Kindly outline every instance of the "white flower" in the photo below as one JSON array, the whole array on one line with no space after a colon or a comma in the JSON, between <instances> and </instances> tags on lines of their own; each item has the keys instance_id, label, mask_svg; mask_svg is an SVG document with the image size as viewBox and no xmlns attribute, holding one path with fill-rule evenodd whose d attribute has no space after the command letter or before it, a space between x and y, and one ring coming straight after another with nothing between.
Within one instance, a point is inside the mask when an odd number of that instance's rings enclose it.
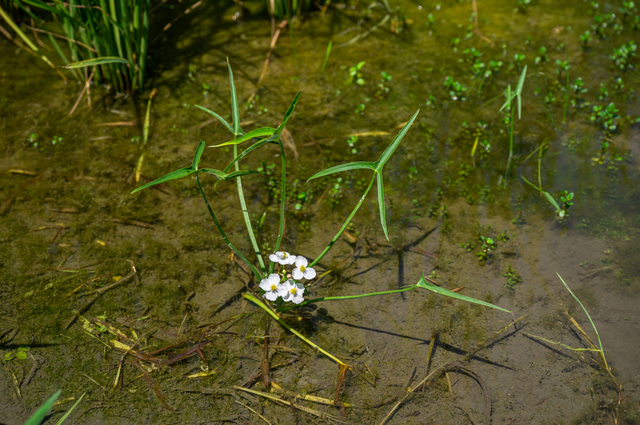
<instances>
[{"instance_id":1,"label":"white flower","mask_svg":"<svg viewBox=\"0 0 640 425\"><path fill-rule=\"evenodd\" d=\"M283 285L286 290L286 294L282 296L283 300L288 302L292 302L295 304L299 304L304 300L303 295L305 289L302 284L291 279L288 279Z\"/></svg>"},{"instance_id":2,"label":"white flower","mask_svg":"<svg viewBox=\"0 0 640 425\"><path fill-rule=\"evenodd\" d=\"M312 279L316 276L316 272L313 268L307 267L308 263L307 259L301 256L298 256L295 261L296 268L292 271L292 275L294 279L299 280L303 278L303 277L307 279Z\"/></svg>"},{"instance_id":3,"label":"white flower","mask_svg":"<svg viewBox=\"0 0 640 425\"><path fill-rule=\"evenodd\" d=\"M265 291L264 297L270 301L274 301L280 296L284 296L288 294L288 290L284 285L280 283L280 276L277 274L271 274L267 279L263 279L259 285L261 289Z\"/></svg>"},{"instance_id":4,"label":"white flower","mask_svg":"<svg viewBox=\"0 0 640 425\"><path fill-rule=\"evenodd\" d=\"M272 262L276 262L283 265L288 265L292 264L296 261L296 257L295 255L291 255L287 252L276 252L275 254L271 254L269 257Z\"/></svg>"}]
</instances>

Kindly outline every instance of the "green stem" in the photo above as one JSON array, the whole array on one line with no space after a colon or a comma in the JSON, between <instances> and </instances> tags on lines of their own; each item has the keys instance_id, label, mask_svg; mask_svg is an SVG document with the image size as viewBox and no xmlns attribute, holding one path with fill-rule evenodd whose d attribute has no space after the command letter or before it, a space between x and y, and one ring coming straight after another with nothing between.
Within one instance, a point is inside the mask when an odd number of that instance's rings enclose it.
<instances>
[{"instance_id":1,"label":"green stem","mask_svg":"<svg viewBox=\"0 0 640 425\"><path fill-rule=\"evenodd\" d=\"M346 366L346 364L331 354L321 348L302 335L290 326L284 321L279 317L261 301L251 294L246 293L242 295L247 299L254 303L264 310L269 314L284 327L298 337L311 346L341 365Z\"/></svg>"},{"instance_id":2,"label":"green stem","mask_svg":"<svg viewBox=\"0 0 640 425\"><path fill-rule=\"evenodd\" d=\"M514 121L514 112L515 106L511 104L511 110L510 129L509 134L510 132L510 146L508 160L504 178L504 182L503 187L506 187L507 183L507 181L510 169L510 165L512 157L513 147L513 143Z\"/></svg>"},{"instance_id":3,"label":"green stem","mask_svg":"<svg viewBox=\"0 0 640 425\"><path fill-rule=\"evenodd\" d=\"M281 307L276 310L280 311L284 311L297 308L309 304L323 301L352 299L363 298L374 296L390 294L394 293L403 292L415 289L418 286L413 285L403 289L387 291L370 293L358 295L346 296L325 297L314 299L308 300L296 305L289 305Z\"/></svg>"},{"instance_id":4,"label":"green stem","mask_svg":"<svg viewBox=\"0 0 640 425\"><path fill-rule=\"evenodd\" d=\"M249 236L251 242L263 274L266 274L266 269L258 244L252 227L250 218L246 204L246 201L243 193L243 189L241 181L241 177L237 177L236 180L238 193L238 197L240 202L241 208L246 226ZM238 156L237 149L238 151L237 145L234 145L234 158ZM235 170L239 172L239 162L235 162Z\"/></svg>"},{"instance_id":5,"label":"green stem","mask_svg":"<svg viewBox=\"0 0 640 425\"><path fill-rule=\"evenodd\" d=\"M566 114L568 105L569 95L569 69L567 69L566 74L566 79L565 98L565 102L563 114L563 123L562 121L563 126L562 130L564 133L565 126ZM567 64L568 62L568 50L567 52Z\"/></svg>"},{"instance_id":6,"label":"green stem","mask_svg":"<svg viewBox=\"0 0 640 425\"><path fill-rule=\"evenodd\" d=\"M280 153L281 151L282 172L281 191L280 214L280 222L279 227L278 234L275 247L275 252L280 251L281 241L284 234L285 222L286 191L286 165L285 154L282 142L279 139ZM269 274L273 273L275 263L271 261L269 268ZM267 170L264 167L263 170Z\"/></svg>"},{"instance_id":7,"label":"green stem","mask_svg":"<svg viewBox=\"0 0 640 425\"><path fill-rule=\"evenodd\" d=\"M317 262L321 260L336 242L346 228L364 201L372 186L375 178L375 172L366 190L353 210L343 225L337 233L332 240L322 252L308 267L314 266Z\"/></svg>"},{"instance_id":8,"label":"green stem","mask_svg":"<svg viewBox=\"0 0 640 425\"><path fill-rule=\"evenodd\" d=\"M196 174L196 181L201 195L215 224L215 225L223 239L229 248L233 250L249 267L252 271L256 277L259 282L263 277L260 273L236 247L231 243L214 213L206 196L204 190L201 185L198 174Z\"/></svg>"},{"instance_id":9,"label":"green stem","mask_svg":"<svg viewBox=\"0 0 640 425\"><path fill-rule=\"evenodd\" d=\"M549 116L554 130L556 130L556 129L552 112L544 100L544 98L542 94L539 82L538 71L537 66L536 64L535 72L538 91L540 94L543 105ZM546 77L545 79L545 85L546 83Z\"/></svg>"}]
</instances>

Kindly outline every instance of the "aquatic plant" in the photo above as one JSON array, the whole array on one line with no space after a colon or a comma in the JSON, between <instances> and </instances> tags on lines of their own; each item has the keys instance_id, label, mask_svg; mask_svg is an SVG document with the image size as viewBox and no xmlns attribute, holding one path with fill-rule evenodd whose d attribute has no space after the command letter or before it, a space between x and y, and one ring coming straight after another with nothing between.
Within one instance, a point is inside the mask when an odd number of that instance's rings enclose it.
<instances>
[{"instance_id":1,"label":"aquatic plant","mask_svg":"<svg viewBox=\"0 0 640 425\"><path fill-rule=\"evenodd\" d=\"M73 3L56 2L51 5L40 0L16 0L15 4L25 13L33 18L38 27L34 30L45 33L67 69L71 69L79 80L91 80L89 76L80 74L76 69L87 67L92 69L91 75L96 81L111 84L117 92L132 91L142 88L145 84L148 43L150 0L131 0L123 1L118 4L101 0L99 7L88 0L83 0ZM12 27L31 50L40 51L29 39L10 19L0 8L0 14ZM57 23L64 35L53 32L41 17L42 13L34 13L30 7L49 13L50 19ZM69 58L54 37L65 39L68 45ZM49 59L40 54L44 61L50 63Z\"/></svg>"},{"instance_id":2,"label":"aquatic plant","mask_svg":"<svg viewBox=\"0 0 640 425\"><path fill-rule=\"evenodd\" d=\"M384 196L383 169L414 122L419 112L415 113L399 132L376 162L364 161L338 165L316 173L309 180L333 175L337 173L358 170L368 170L372 172L372 176L363 194L334 237L317 257L311 263L304 257L292 255L281 249L285 225L287 183L286 174L287 163L281 135L297 104L300 94L296 95L277 128L263 127L246 133L240 128L239 111L232 71L228 63L231 90L232 124L228 123L222 116L201 106L196 107L216 117L233 135L234 139L212 147L233 147L233 160L222 170L198 167L206 144L200 140L190 167L181 168L136 189L132 194L158 184L192 175L195 179L199 192L218 231L227 245L249 269L259 283L261 300L253 294L245 293L244 297L263 309L277 321L304 341L334 360L343 367L349 366L313 343L283 321L275 311L283 311L310 303L335 300L356 299L408 291L420 288L461 300L506 311L500 307L450 291L427 282L423 275L415 285L395 290L346 296L322 297L304 301L309 289L309 280L316 277L315 265L326 255L347 228L376 181L381 226L387 240L386 210ZM260 172L240 169L240 161L267 144L276 145L279 149L281 161L280 208L279 226L276 240L269 258L271 262L267 265L263 258L247 208L242 183L242 177ZM230 240L210 203L200 180L203 174L213 175L220 181L235 180L241 208L240 214L244 217L247 233L255 255L255 261L249 260ZM238 145L256 139L251 145L239 154ZM285 267L294 265L293 270L287 271Z\"/></svg>"},{"instance_id":3,"label":"aquatic plant","mask_svg":"<svg viewBox=\"0 0 640 425\"><path fill-rule=\"evenodd\" d=\"M517 105L518 114L518 118L521 119L522 90L526 76L527 66L525 65L523 69L514 92L511 91L511 85L508 85L506 90L504 93L506 100L500 109L500 111L507 109L505 122L509 135L509 154L503 182L504 186L506 187L508 177L513 153L514 125L514 113Z\"/></svg>"}]
</instances>

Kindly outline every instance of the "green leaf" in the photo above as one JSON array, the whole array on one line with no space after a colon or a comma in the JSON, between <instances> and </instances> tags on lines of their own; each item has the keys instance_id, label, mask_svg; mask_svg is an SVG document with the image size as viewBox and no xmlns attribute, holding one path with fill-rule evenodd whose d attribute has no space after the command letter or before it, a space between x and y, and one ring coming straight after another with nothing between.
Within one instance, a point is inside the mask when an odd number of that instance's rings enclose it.
<instances>
[{"instance_id":1,"label":"green leaf","mask_svg":"<svg viewBox=\"0 0 640 425\"><path fill-rule=\"evenodd\" d=\"M164 182L181 178L186 177L186 176L198 171L197 167L200 161L203 150L204 150L205 144L204 140L201 140L196 150L191 166L186 168L182 168L174 171L162 177L144 185L138 188L131 192L132 195L137 192L147 188Z\"/></svg>"},{"instance_id":2,"label":"green leaf","mask_svg":"<svg viewBox=\"0 0 640 425\"><path fill-rule=\"evenodd\" d=\"M21 360L26 360L27 358L27 353L23 351L19 351L19 349L16 353L16 358L20 359Z\"/></svg>"},{"instance_id":3,"label":"green leaf","mask_svg":"<svg viewBox=\"0 0 640 425\"><path fill-rule=\"evenodd\" d=\"M69 64L62 67L64 68L71 69L87 67L95 66L104 64L113 63L120 63L127 64L131 65L128 60L118 57L99 57L97 58L89 59Z\"/></svg>"},{"instance_id":4,"label":"green leaf","mask_svg":"<svg viewBox=\"0 0 640 425\"><path fill-rule=\"evenodd\" d=\"M513 98L511 94L511 89L509 84L505 92L506 97L506 101L505 102L502 106L499 111L501 111L506 108L504 107L509 107Z\"/></svg>"},{"instance_id":5,"label":"green leaf","mask_svg":"<svg viewBox=\"0 0 640 425\"><path fill-rule=\"evenodd\" d=\"M428 283L423 275L416 286L436 293L442 295L457 299L468 302L500 310L511 314L511 311L502 308L489 303L465 296L449 290Z\"/></svg>"},{"instance_id":6,"label":"green leaf","mask_svg":"<svg viewBox=\"0 0 640 425\"><path fill-rule=\"evenodd\" d=\"M60 419L56 424L57 425L61 425L66 419L73 411L82 400L86 394L86 391L63 416Z\"/></svg>"},{"instance_id":7,"label":"green leaf","mask_svg":"<svg viewBox=\"0 0 640 425\"><path fill-rule=\"evenodd\" d=\"M196 150L193 161L190 168L192 168L194 171L198 169L198 165L200 161L201 157L202 154L205 147L205 143L204 140L201 140Z\"/></svg>"},{"instance_id":8,"label":"green leaf","mask_svg":"<svg viewBox=\"0 0 640 425\"><path fill-rule=\"evenodd\" d=\"M382 154L377 162L376 168L381 171L383 167L395 150L413 123L420 111L419 108L409 121L400 131L392 142L385 150Z\"/></svg>"},{"instance_id":9,"label":"green leaf","mask_svg":"<svg viewBox=\"0 0 640 425\"><path fill-rule=\"evenodd\" d=\"M521 119L521 95L526 75L527 66L525 65L522 72L516 88L516 93L518 104L518 118Z\"/></svg>"},{"instance_id":10,"label":"green leaf","mask_svg":"<svg viewBox=\"0 0 640 425\"><path fill-rule=\"evenodd\" d=\"M239 117L239 113L236 93L234 81L233 74L228 57L227 58L227 62L228 66L230 83L232 112L233 130L232 130L235 136L243 134L242 130L240 128Z\"/></svg>"},{"instance_id":11,"label":"green leaf","mask_svg":"<svg viewBox=\"0 0 640 425\"><path fill-rule=\"evenodd\" d=\"M562 211L555 199L547 192L539 188L530 182L523 176L520 177L524 180L524 181L535 189L542 193L547 199L550 204L559 212Z\"/></svg>"},{"instance_id":12,"label":"green leaf","mask_svg":"<svg viewBox=\"0 0 640 425\"><path fill-rule=\"evenodd\" d=\"M193 106L197 108L212 115L217 119L232 133L234 133L234 131L230 124L223 118L221 116L214 112L208 109L198 105Z\"/></svg>"},{"instance_id":13,"label":"green leaf","mask_svg":"<svg viewBox=\"0 0 640 425\"><path fill-rule=\"evenodd\" d=\"M212 147L220 147L230 145L236 145L248 140L255 138L266 136L272 136L276 129L269 127L264 127L262 128L256 129L244 134L240 137L230 141L217 145L209 146Z\"/></svg>"},{"instance_id":14,"label":"green leaf","mask_svg":"<svg viewBox=\"0 0 640 425\"><path fill-rule=\"evenodd\" d=\"M235 158L225 167L224 172L226 172L230 169L232 165L240 160L246 156L254 150L264 145L269 143L278 144L278 142L269 139L272 138L266 138L258 141L248 148Z\"/></svg>"},{"instance_id":15,"label":"green leaf","mask_svg":"<svg viewBox=\"0 0 640 425\"><path fill-rule=\"evenodd\" d=\"M174 180L185 177L197 171L190 168L183 168L172 172L160 178L146 184L132 191L131 194L133 194L149 187L166 182L167 181Z\"/></svg>"},{"instance_id":16,"label":"green leaf","mask_svg":"<svg viewBox=\"0 0 640 425\"><path fill-rule=\"evenodd\" d=\"M49 412L55 402L61 393L61 390L59 390L49 398L25 423L24 425L40 425Z\"/></svg>"},{"instance_id":17,"label":"green leaf","mask_svg":"<svg viewBox=\"0 0 640 425\"><path fill-rule=\"evenodd\" d=\"M386 213L384 197L383 177L381 172L377 172L377 180L378 198L380 217L381 223L386 239L389 240L386 223Z\"/></svg>"},{"instance_id":18,"label":"green leaf","mask_svg":"<svg viewBox=\"0 0 640 425\"><path fill-rule=\"evenodd\" d=\"M279 140L280 135L282 131L286 125L288 120L292 114L296 106L300 96L301 92L299 91L296 95L294 99L285 113L285 115L282 122L275 131L269 138L270 142L271 141Z\"/></svg>"},{"instance_id":19,"label":"green leaf","mask_svg":"<svg viewBox=\"0 0 640 425\"><path fill-rule=\"evenodd\" d=\"M310 177L307 181L317 178L341 172L360 169L369 169L375 171L377 163L373 162L353 162L351 163L338 165L319 172Z\"/></svg>"},{"instance_id":20,"label":"green leaf","mask_svg":"<svg viewBox=\"0 0 640 425\"><path fill-rule=\"evenodd\" d=\"M6 354L5 352L4 360L7 361L8 361L14 358L15 354L12 352L7 352Z\"/></svg>"},{"instance_id":21,"label":"green leaf","mask_svg":"<svg viewBox=\"0 0 640 425\"><path fill-rule=\"evenodd\" d=\"M226 174L223 172L215 169L204 168L197 171L202 172L214 175L220 180L227 180L232 179L250 174L262 174L257 171L243 170L235 171L231 173Z\"/></svg>"}]
</instances>

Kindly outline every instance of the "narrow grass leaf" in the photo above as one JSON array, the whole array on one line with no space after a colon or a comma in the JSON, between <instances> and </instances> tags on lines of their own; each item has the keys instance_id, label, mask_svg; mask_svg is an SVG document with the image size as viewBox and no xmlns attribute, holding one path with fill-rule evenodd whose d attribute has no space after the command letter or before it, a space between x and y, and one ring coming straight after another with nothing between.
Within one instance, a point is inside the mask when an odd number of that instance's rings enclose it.
<instances>
[{"instance_id":1,"label":"narrow grass leaf","mask_svg":"<svg viewBox=\"0 0 640 425\"><path fill-rule=\"evenodd\" d=\"M275 144L279 143L273 140L269 140L272 138L266 138L258 141L251 146L245 150L239 155L234 158L231 163L230 163L225 167L224 172L226 172L237 162L243 158L256 149L266 144L270 143Z\"/></svg>"},{"instance_id":2,"label":"narrow grass leaf","mask_svg":"<svg viewBox=\"0 0 640 425\"><path fill-rule=\"evenodd\" d=\"M411 126L416 118L420 111L419 108L411 119L403 127L397 135L392 142L385 150L382 154L377 162L377 170L381 171L386 162L387 162Z\"/></svg>"},{"instance_id":3,"label":"narrow grass leaf","mask_svg":"<svg viewBox=\"0 0 640 425\"><path fill-rule=\"evenodd\" d=\"M214 169L204 168L197 171L200 173L203 172L203 173L212 174L220 180L224 181L251 174L262 174L257 171L245 170L241 170L226 174L224 172Z\"/></svg>"},{"instance_id":4,"label":"narrow grass leaf","mask_svg":"<svg viewBox=\"0 0 640 425\"><path fill-rule=\"evenodd\" d=\"M501 111L507 107L511 107L510 106L512 100L511 91L510 85L509 84L505 92L506 97L506 101L505 102L502 106L499 111Z\"/></svg>"},{"instance_id":5,"label":"narrow grass leaf","mask_svg":"<svg viewBox=\"0 0 640 425\"><path fill-rule=\"evenodd\" d=\"M240 129L239 116L239 112L234 81L233 74L228 57L227 56L227 61L229 74L231 95L232 119L234 137L242 134L242 130Z\"/></svg>"},{"instance_id":6,"label":"narrow grass leaf","mask_svg":"<svg viewBox=\"0 0 640 425\"><path fill-rule=\"evenodd\" d=\"M432 284L428 283L426 279L422 276L416 285L416 286L436 293L442 295L464 301L500 310L511 314L511 311L505 309L486 302L462 295L457 293L437 286Z\"/></svg>"},{"instance_id":7,"label":"narrow grass leaf","mask_svg":"<svg viewBox=\"0 0 640 425\"><path fill-rule=\"evenodd\" d=\"M354 170L361 169L369 169L375 171L377 163L375 162L353 162L351 163L338 165L319 172L310 177L307 181L318 178L337 173L341 172Z\"/></svg>"},{"instance_id":8,"label":"narrow grass leaf","mask_svg":"<svg viewBox=\"0 0 640 425\"><path fill-rule=\"evenodd\" d=\"M61 393L61 390L59 390L51 396L25 423L24 425L40 425L49 412L55 402Z\"/></svg>"},{"instance_id":9,"label":"narrow grass leaf","mask_svg":"<svg viewBox=\"0 0 640 425\"><path fill-rule=\"evenodd\" d=\"M223 118L221 116L214 112L208 109L198 105L193 106L197 108L212 115L217 119L232 133L234 133L234 131L230 124Z\"/></svg>"},{"instance_id":10,"label":"narrow grass leaf","mask_svg":"<svg viewBox=\"0 0 640 425\"><path fill-rule=\"evenodd\" d=\"M282 123L280 125L276 130L269 138L269 140L279 140L280 135L282 131L286 125L288 120L292 114L296 106L300 96L301 92L299 91L296 95L294 99L285 113Z\"/></svg>"},{"instance_id":11,"label":"narrow grass leaf","mask_svg":"<svg viewBox=\"0 0 640 425\"><path fill-rule=\"evenodd\" d=\"M205 141L201 139L195 153L193 163L192 161L191 167L194 171L198 169L198 165L200 161L201 157L202 154L205 147Z\"/></svg>"},{"instance_id":12,"label":"narrow grass leaf","mask_svg":"<svg viewBox=\"0 0 640 425\"><path fill-rule=\"evenodd\" d=\"M268 136L272 136L276 129L269 127L265 127L256 129L244 134L240 137L230 141L217 145L209 146L212 147L219 147L231 145L237 145L253 138Z\"/></svg>"},{"instance_id":13,"label":"narrow grass leaf","mask_svg":"<svg viewBox=\"0 0 640 425\"><path fill-rule=\"evenodd\" d=\"M530 182L523 176L520 177L528 184L532 187L540 192L545 196L548 201L558 212L562 211L562 210L554 198L547 192L539 188Z\"/></svg>"},{"instance_id":14,"label":"narrow grass leaf","mask_svg":"<svg viewBox=\"0 0 640 425\"><path fill-rule=\"evenodd\" d=\"M383 231L387 240L389 240L387 228L386 223L386 213L384 197L384 192L383 179L382 172L377 172L377 179L378 201L379 205L380 219Z\"/></svg>"},{"instance_id":15,"label":"narrow grass leaf","mask_svg":"<svg viewBox=\"0 0 640 425\"><path fill-rule=\"evenodd\" d=\"M527 67L527 65L525 65L522 72L516 88L516 92L518 109L518 118L521 119L521 95L526 75Z\"/></svg>"},{"instance_id":16,"label":"narrow grass leaf","mask_svg":"<svg viewBox=\"0 0 640 425\"><path fill-rule=\"evenodd\" d=\"M115 63L130 64L128 60L118 57L99 57L97 58L89 59L69 64L62 67L64 68L71 69L87 67L95 66L104 64Z\"/></svg>"},{"instance_id":17,"label":"narrow grass leaf","mask_svg":"<svg viewBox=\"0 0 640 425\"><path fill-rule=\"evenodd\" d=\"M167 181L180 179L197 171L190 167L188 168L184 168L176 170L160 178L146 184L132 191L131 194L133 194L140 191L155 185L163 183Z\"/></svg>"},{"instance_id":18,"label":"narrow grass leaf","mask_svg":"<svg viewBox=\"0 0 640 425\"><path fill-rule=\"evenodd\" d=\"M77 406L82 400L86 394L86 391L63 416L60 419L56 424L57 425L61 425L66 419L75 409Z\"/></svg>"}]
</instances>

